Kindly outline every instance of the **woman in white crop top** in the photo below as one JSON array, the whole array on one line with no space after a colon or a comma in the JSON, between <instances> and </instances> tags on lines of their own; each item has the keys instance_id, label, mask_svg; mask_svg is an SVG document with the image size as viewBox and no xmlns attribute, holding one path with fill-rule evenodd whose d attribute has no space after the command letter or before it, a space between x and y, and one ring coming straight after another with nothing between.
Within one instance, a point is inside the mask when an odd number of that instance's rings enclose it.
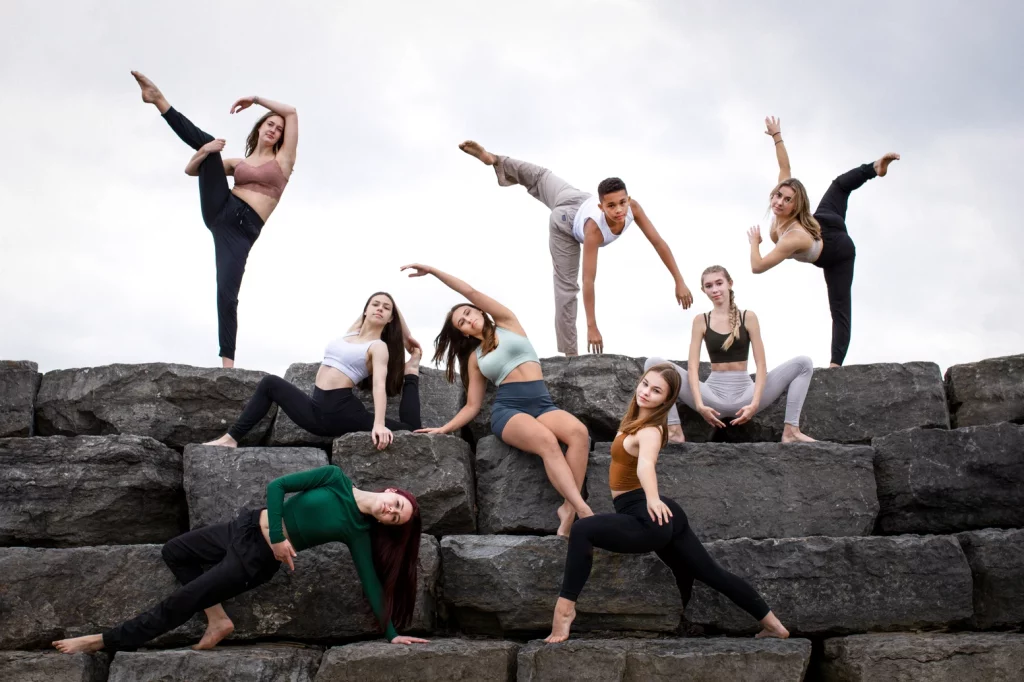
<instances>
[{"instance_id":1,"label":"woman in white crop top","mask_svg":"<svg viewBox=\"0 0 1024 682\"><path fill-rule=\"evenodd\" d=\"M435 364L445 359L448 382L453 382L457 360L466 395L466 404L448 423L438 428L418 429L418 433L453 433L470 423L480 413L489 377L498 387L491 411L491 431L507 445L541 456L549 481L565 500L556 512L559 521L557 533L566 537L577 514L581 518L592 516L593 512L581 496L589 455L589 435L586 427L574 416L555 405L547 389L539 360L515 314L508 308L459 279L426 265L412 264L400 268L413 270L409 277L432 275L470 301L455 306L448 312L442 330L435 340ZM559 442L568 445L564 456Z\"/></svg>"},{"instance_id":2,"label":"woman in white crop top","mask_svg":"<svg viewBox=\"0 0 1024 682\"><path fill-rule=\"evenodd\" d=\"M411 335L390 293L378 292L369 298L360 316L345 335L327 345L324 359L317 373L312 393L308 395L296 386L277 376L269 375L261 380L253 397L247 404L239 418L223 437L206 444L237 447L239 440L263 419L275 403L300 427L318 436L333 437L356 431L369 431L376 448L384 450L393 440L392 430L415 430L421 427L418 385L421 347ZM356 385L372 389L374 411L372 415L352 392ZM402 393L398 421L386 418L387 397ZM405 350L410 351L411 359L405 363Z\"/></svg>"}]
</instances>

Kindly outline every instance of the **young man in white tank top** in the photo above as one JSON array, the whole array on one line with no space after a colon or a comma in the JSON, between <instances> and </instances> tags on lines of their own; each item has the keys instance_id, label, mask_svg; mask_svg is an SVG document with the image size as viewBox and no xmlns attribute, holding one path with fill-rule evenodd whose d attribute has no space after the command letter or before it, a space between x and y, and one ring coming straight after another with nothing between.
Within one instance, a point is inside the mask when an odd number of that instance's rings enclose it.
<instances>
[{"instance_id":1,"label":"young man in white tank top","mask_svg":"<svg viewBox=\"0 0 1024 682\"><path fill-rule=\"evenodd\" d=\"M692 304L692 295L685 284L669 247L638 203L629 197L624 183L619 178L609 178L599 183L597 196L580 191L545 168L519 160L490 153L476 142L466 141L459 148L494 168L500 186L521 185L551 210L549 226L549 246L554 270L555 326L558 351L568 356L578 355L576 322L579 287L580 251L583 255L583 295L587 326L588 352L603 353L603 340L596 321L594 284L596 276L598 249L615 241L634 220L652 245L673 278L675 299L686 309Z\"/></svg>"}]
</instances>

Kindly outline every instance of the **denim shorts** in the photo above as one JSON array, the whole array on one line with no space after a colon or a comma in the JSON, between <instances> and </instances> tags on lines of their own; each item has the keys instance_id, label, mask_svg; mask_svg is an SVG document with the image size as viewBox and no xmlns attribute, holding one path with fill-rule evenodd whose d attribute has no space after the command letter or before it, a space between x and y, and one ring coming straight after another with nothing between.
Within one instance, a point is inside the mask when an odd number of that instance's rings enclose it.
<instances>
[{"instance_id":1,"label":"denim shorts","mask_svg":"<svg viewBox=\"0 0 1024 682\"><path fill-rule=\"evenodd\" d=\"M509 420L516 414L524 413L536 418L543 414L560 409L554 403L543 380L522 382L504 383L498 387L497 393L492 405L491 418L492 433L500 438L503 431Z\"/></svg>"}]
</instances>

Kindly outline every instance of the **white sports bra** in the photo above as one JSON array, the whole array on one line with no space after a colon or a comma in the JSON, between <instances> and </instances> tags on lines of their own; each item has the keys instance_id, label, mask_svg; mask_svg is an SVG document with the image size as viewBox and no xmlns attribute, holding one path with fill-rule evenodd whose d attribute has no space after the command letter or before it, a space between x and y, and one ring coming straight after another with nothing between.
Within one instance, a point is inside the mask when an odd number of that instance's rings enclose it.
<instances>
[{"instance_id":1,"label":"white sports bra","mask_svg":"<svg viewBox=\"0 0 1024 682\"><path fill-rule=\"evenodd\" d=\"M384 343L378 339L363 343L350 343L344 339L358 335L359 332L351 332L330 342L326 347L322 364L336 369L342 372L351 379L354 384L358 384L370 374L367 364L367 351L372 343Z\"/></svg>"},{"instance_id":2,"label":"white sports bra","mask_svg":"<svg viewBox=\"0 0 1024 682\"><path fill-rule=\"evenodd\" d=\"M812 246L804 251L792 253L788 258L807 263L814 263L820 255L824 242L820 239L814 240L812 237ZM780 239L790 232L796 226L791 226L780 235Z\"/></svg>"}]
</instances>

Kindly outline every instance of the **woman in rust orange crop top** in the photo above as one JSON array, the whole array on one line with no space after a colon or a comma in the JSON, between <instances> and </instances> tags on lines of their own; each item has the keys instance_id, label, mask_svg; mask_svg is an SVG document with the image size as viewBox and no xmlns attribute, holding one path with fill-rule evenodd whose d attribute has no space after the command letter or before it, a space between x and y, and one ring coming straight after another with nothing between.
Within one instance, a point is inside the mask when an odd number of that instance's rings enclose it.
<instances>
[{"instance_id":1,"label":"woman in rust orange crop top","mask_svg":"<svg viewBox=\"0 0 1024 682\"><path fill-rule=\"evenodd\" d=\"M663 363L646 370L638 385L612 445L609 479L615 514L599 514L576 521L570 536L562 588L555 608L552 631L546 642L559 642L567 639L575 614L575 604L590 574L595 547L618 553L640 554L653 551L672 571L680 588L684 609L689 601L693 579L699 580L723 594L761 623L763 628L758 637L788 638L789 633L750 584L724 569L712 559L689 526L685 513L676 502L659 494L655 468L659 453L667 441L668 414L679 393L681 379L673 364Z\"/></svg>"},{"instance_id":2,"label":"woman in rust orange crop top","mask_svg":"<svg viewBox=\"0 0 1024 682\"><path fill-rule=\"evenodd\" d=\"M246 141L245 158L222 159L221 153L226 143L199 129L173 107L151 81L139 72L131 71L140 86L143 101L154 104L177 135L196 151L185 168L186 175L198 177L203 220L213 235L217 270L217 300L220 354L224 367L233 367L236 347L238 294L248 255L263 226L277 206L295 164L298 136L298 119L295 107L256 96L241 98L232 105L230 113L235 114L257 103L270 110L255 123ZM227 175L235 176L234 188L228 188Z\"/></svg>"}]
</instances>

